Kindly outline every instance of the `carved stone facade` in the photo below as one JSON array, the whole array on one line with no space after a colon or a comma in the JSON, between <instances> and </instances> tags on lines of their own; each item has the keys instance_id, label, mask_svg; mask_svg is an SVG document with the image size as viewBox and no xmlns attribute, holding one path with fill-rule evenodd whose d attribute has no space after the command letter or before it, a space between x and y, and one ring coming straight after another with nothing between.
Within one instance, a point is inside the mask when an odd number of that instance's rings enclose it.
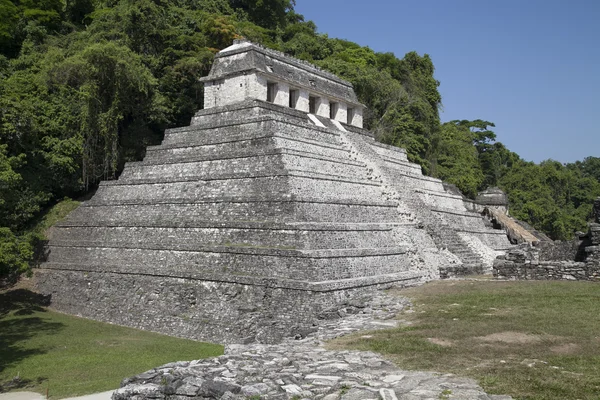
<instances>
[{"instance_id":1,"label":"carved stone facade","mask_svg":"<svg viewBox=\"0 0 600 400\"><path fill-rule=\"evenodd\" d=\"M323 117L361 128L363 127L363 115L364 105L359 103L350 83L300 60L290 58L282 53L263 48L244 40L236 40L233 45L219 53L209 76L201 79L205 88L205 109L226 106L250 99L265 101Z\"/></svg>"},{"instance_id":2,"label":"carved stone facade","mask_svg":"<svg viewBox=\"0 0 600 400\"><path fill-rule=\"evenodd\" d=\"M440 180L422 175L420 167L407 161L405 150L377 143L371 133L362 129L362 107L349 84L308 64L246 42L238 42L217 55L211 73L205 78L207 107L194 116L191 126L167 130L162 145L149 147L143 162L128 163L118 181L102 182L96 194L60 223L49 246L48 260L37 273L40 290L52 296L52 306L64 312L178 336L222 342L274 342L310 328L315 319L362 300L376 290L394 285L409 285L456 274L489 271L496 255L510 246L504 232L487 227L481 215L466 210L462 196L445 190Z\"/></svg>"}]
</instances>

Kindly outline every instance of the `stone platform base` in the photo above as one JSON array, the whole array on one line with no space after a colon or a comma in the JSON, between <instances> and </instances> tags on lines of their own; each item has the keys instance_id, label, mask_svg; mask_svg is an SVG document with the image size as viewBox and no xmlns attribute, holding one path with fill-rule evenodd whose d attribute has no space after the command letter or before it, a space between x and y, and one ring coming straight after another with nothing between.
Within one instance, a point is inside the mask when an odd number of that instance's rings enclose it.
<instances>
[{"instance_id":1,"label":"stone platform base","mask_svg":"<svg viewBox=\"0 0 600 400\"><path fill-rule=\"evenodd\" d=\"M406 274L392 277L386 282L365 282L362 286L339 289L329 287L325 281L319 285L311 284L314 290L283 287L282 282L275 280L261 284L226 282L148 275L48 269L40 269L35 273L39 291L51 296L52 307L61 312L101 321L152 331L179 337L221 343L276 343L287 337L303 337L316 326L316 319L336 318L341 310L350 310L365 303L377 290L397 286L408 286L419 282L419 276Z\"/></svg>"}]
</instances>

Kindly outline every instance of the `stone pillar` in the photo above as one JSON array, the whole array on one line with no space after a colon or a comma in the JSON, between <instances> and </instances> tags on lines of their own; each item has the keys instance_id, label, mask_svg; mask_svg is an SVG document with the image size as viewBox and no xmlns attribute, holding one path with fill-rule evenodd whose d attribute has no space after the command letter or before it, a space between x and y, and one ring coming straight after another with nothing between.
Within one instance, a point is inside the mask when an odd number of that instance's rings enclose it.
<instances>
[{"instance_id":1,"label":"stone pillar","mask_svg":"<svg viewBox=\"0 0 600 400\"><path fill-rule=\"evenodd\" d=\"M267 78L261 75L257 74L246 75L246 94L245 98L250 98L265 101L267 100L267 86L268 88Z\"/></svg>"},{"instance_id":2,"label":"stone pillar","mask_svg":"<svg viewBox=\"0 0 600 400\"><path fill-rule=\"evenodd\" d=\"M338 102L338 110L334 119L342 123L347 123L347 104L345 103L340 102L339 104Z\"/></svg>"},{"instance_id":3,"label":"stone pillar","mask_svg":"<svg viewBox=\"0 0 600 400\"><path fill-rule=\"evenodd\" d=\"M299 91L297 104L296 105L296 109L307 113L309 112L309 92L305 90L301 89Z\"/></svg>"},{"instance_id":4,"label":"stone pillar","mask_svg":"<svg viewBox=\"0 0 600 400\"><path fill-rule=\"evenodd\" d=\"M593 208L594 222L589 224L589 232L588 234L591 245L585 248L585 252L587 253L586 262L589 268L596 268L596 272L599 279L600 279L600 197L594 201Z\"/></svg>"},{"instance_id":5,"label":"stone pillar","mask_svg":"<svg viewBox=\"0 0 600 400\"><path fill-rule=\"evenodd\" d=\"M288 84L282 83L277 83L277 92L274 101L275 104L287 107L289 106L289 92L290 88Z\"/></svg>"},{"instance_id":6,"label":"stone pillar","mask_svg":"<svg viewBox=\"0 0 600 400\"><path fill-rule=\"evenodd\" d=\"M316 108L316 115L321 116L327 118L329 118L330 114L330 104L328 99L326 98L319 98L317 99Z\"/></svg>"},{"instance_id":7,"label":"stone pillar","mask_svg":"<svg viewBox=\"0 0 600 400\"><path fill-rule=\"evenodd\" d=\"M363 108L361 107L357 107L355 108L354 109L354 117L351 123L351 125L361 128L363 127Z\"/></svg>"}]
</instances>

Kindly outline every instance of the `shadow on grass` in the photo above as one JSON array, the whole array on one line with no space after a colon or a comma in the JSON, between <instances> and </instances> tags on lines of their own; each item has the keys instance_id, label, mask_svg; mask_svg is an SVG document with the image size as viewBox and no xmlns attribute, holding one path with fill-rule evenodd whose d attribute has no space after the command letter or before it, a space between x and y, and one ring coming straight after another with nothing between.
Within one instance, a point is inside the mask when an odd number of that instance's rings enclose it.
<instances>
[{"instance_id":1,"label":"shadow on grass","mask_svg":"<svg viewBox=\"0 0 600 400\"><path fill-rule=\"evenodd\" d=\"M9 367L31 356L46 353L46 349L29 344L36 336L58 333L64 327L63 323L48 322L38 314L46 312L44 306L48 305L50 298L25 289L15 289L0 293L0 372ZM14 382L17 386L20 382Z\"/></svg>"},{"instance_id":2,"label":"shadow on grass","mask_svg":"<svg viewBox=\"0 0 600 400\"><path fill-rule=\"evenodd\" d=\"M5 318L8 314L13 313L16 315L29 315L37 311L44 312L45 308L44 307L49 305L50 301L50 296L46 296L26 289L14 289L1 293L0 294L0 321Z\"/></svg>"}]
</instances>

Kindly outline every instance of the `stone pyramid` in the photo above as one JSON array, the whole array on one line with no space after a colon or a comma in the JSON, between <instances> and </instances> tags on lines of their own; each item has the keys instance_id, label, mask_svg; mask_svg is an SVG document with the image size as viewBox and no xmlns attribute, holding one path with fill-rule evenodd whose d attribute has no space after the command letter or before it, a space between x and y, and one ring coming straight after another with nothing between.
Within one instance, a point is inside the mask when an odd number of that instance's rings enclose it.
<instances>
[{"instance_id":1,"label":"stone pyramid","mask_svg":"<svg viewBox=\"0 0 600 400\"><path fill-rule=\"evenodd\" d=\"M144 161L127 164L119 180L103 182L94 196L57 225L48 249L48 261L36 272L40 291L52 295L52 306L63 312L177 336L221 342L275 342L286 336L302 335L312 328L314 319L355 311L374 290L396 285L408 285L462 273L481 272L490 268L494 257L510 246L504 232L487 227L475 204L444 188L442 181L422 175L420 167L408 161L404 150L375 142L372 134L362 128L363 105L359 103L350 84L307 63L242 40L217 54L211 73L205 79L205 108L197 113L188 127L167 130L162 145L148 148Z\"/></svg>"}]
</instances>

